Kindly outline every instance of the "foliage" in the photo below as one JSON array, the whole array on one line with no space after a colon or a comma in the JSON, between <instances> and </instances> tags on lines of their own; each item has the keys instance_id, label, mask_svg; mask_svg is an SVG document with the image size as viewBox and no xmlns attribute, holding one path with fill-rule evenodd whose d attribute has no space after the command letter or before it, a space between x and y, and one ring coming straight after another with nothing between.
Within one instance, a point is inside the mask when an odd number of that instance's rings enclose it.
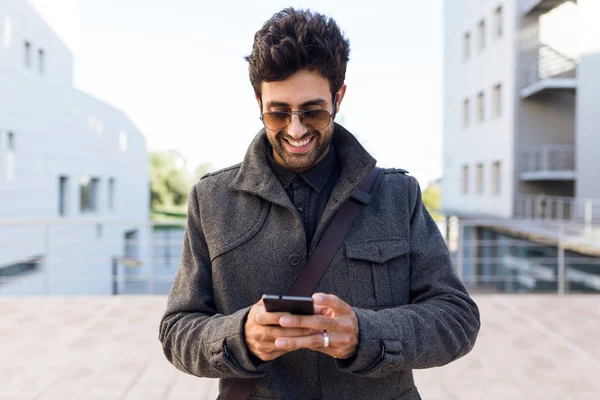
<instances>
[{"instance_id":1,"label":"foliage","mask_svg":"<svg viewBox=\"0 0 600 400\"><path fill-rule=\"evenodd\" d=\"M153 211L166 212L185 212L189 193L192 187L198 181L197 173L207 171L211 168L209 164L202 164L197 167L193 176L185 169L185 161L178 151L172 150L167 151L156 151L150 153L150 188L151 206Z\"/></svg>"}]
</instances>

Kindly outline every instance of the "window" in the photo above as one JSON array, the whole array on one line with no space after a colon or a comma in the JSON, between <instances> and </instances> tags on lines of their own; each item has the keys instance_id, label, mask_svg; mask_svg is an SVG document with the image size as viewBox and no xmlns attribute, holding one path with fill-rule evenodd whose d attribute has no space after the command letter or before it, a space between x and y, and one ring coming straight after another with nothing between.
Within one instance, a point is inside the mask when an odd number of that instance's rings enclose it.
<instances>
[{"instance_id":1,"label":"window","mask_svg":"<svg viewBox=\"0 0 600 400\"><path fill-rule=\"evenodd\" d=\"M478 51L480 51L484 50L486 46L486 42L485 29L486 29L485 24L485 20L481 20L479 24L478 23L477 31L478 35L477 46Z\"/></svg>"},{"instance_id":2,"label":"window","mask_svg":"<svg viewBox=\"0 0 600 400\"><path fill-rule=\"evenodd\" d=\"M484 92L480 92L477 96L477 114L478 122L483 122L485 119L485 99Z\"/></svg>"},{"instance_id":3,"label":"window","mask_svg":"<svg viewBox=\"0 0 600 400\"><path fill-rule=\"evenodd\" d=\"M126 152L128 147L128 139L127 134L125 131L121 131L119 137L119 147L121 152Z\"/></svg>"},{"instance_id":4,"label":"window","mask_svg":"<svg viewBox=\"0 0 600 400\"><path fill-rule=\"evenodd\" d=\"M492 165L492 183L491 188L492 194L493 194L497 195L501 193L501 162L497 161L499 162L494 162Z\"/></svg>"},{"instance_id":5,"label":"window","mask_svg":"<svg viewBox=\"0 0 600 400\"><path fill-rule=\"evenodd\" d=\"M464 165L462 168L462 193L467 194L469 190L469 169L468 165Z\"/></svg>"},{"instance_id":6,"label":"window","mask_svg":"<svg viewBox=\"0 0 600 400\"><path fill-rule=\"evenodd\" d=\"M59 216L63 216L67 215L68 211L68 196L69 192L68 187L68 176L60 176L59 179Z\"/></svg>"},{"instance_id":7,"label":"window","mask_svg":"<svg viewBox=\"0 0 600 400\"><path fill-rule=\"evenodd\" d=\"M115 180L114 178L110 178L108 184L108 210L113 210L114 208L114 200L115 184Z\"/></svg>"},{"instance_id":8,"label":"window","mask_svg":"<svg viewBox=\"0 0 600 400\"><path fill-rule=\"evenodd\" d=\"M5 168L6 180L14 180L15 158L15 135L12 131L7 133L6 142Z\"/></svg>"},{"instance_id":9,"label":"window","mask_svg":"<svg viewBox=\"0 0 600 400\"><path fill-rule=\"evenodd\" d=\"M87 177L81 178L80 187L80 211L85 212L96 211L98 208L97 198L99 187L99 178L94 178L90 179Z\"/></svg>"},{"instance_id":10,"label":"window","mask_svg":"<svg viewBox=\"0 0 600 400\"><path fill-rule=\"evenodd\" d=\"M494 33L496 38L501 38L503 34L503 11L502 6L499 6L494 12Z\"/></svg>"},{"instance_id":11,"label":"window","mask_svg":"<svg viewBox=\"0 0 600 400\"><path fill-rule=\"evenodd\" d=\"M31 67L31 45L30 43L26 41L24 44L24 58L25 66L27 67Z\"/></svg>"},{"instance_id":12,"label":"window","mask_svg":"<svg viewBox=\"0 0 600 400\"><path fill-rule=\"evenodd\" d=\"M466 32L464 35L463 40L463 56L466 61L470 58L471 48L471 36L470 32Z\"/></svg>"},{"instance_id":13,"label":"window","mask_svg":"<svg viewBox=\"0 0 600 400\"><path fill-rule=\"evenodd\" d=\"M470 119L470 103L469 99L465 99L463 102L463 128L467 128L469 127Z\"/></svg>"},{"instance_id":14,"label":"window","mask_svg":"<svg viewBox=\"0 0 600 400\"><path fill-rule=\"evenodd\" d=\"M499 84L493 87L493 98L492 100L493 102L492 108L493 106L493 116L496 117L501 117L502 113L502 86L503 85Z\"/></svg>"},{"instance_id":15,"label":"window","mask_svg":"<svg viewBox=\"0 0 600 400\"><path fill-rule=\"evenodd\" d=\"M3 46L6 50L10 47L12 39L12 22L11 18L7 16L4 20L3 44Z\"/></svg>"},{"instance_id":16,"label":"window","mask_svg":"<svg viewBox=\"0 0 600 400\"><path fill-rule=\"evenodd\" d=\"M475 190L477 194L482 194L483 192L483 183L484 179L483 170L483 164L477 164L475 173L476 171L475 186L476 184Z\"/></svg>"},{"instance_id":17,"label":"window","mask_svg":"<svg viewBox=\"0 0 600 400\"><path fill-rule=\"evenodd\" d=\"M40 74L44 74L45 70L45 54L43 49L39 49L38 51L39 65L39 72Z\"/></svg>"}]
</instances>

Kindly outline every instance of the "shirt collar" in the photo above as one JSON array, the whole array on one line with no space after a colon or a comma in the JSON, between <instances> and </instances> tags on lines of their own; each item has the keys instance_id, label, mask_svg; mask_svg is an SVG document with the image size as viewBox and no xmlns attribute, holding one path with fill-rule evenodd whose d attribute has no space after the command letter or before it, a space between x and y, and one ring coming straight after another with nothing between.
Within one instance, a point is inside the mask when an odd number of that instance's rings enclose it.
<instances>
[{"instance_id":1,"label":"shirt collar","mask_svg":"<svg viewBox=\"0 0 600 400\"><path fill-rule=\"evenodd\" d=\"M336 153L333 141L332 139L329 150L324 158L319 163L308 170L298 174L276 162L272 154L272 148L269 143L267 154L268 160L271 167L284 189L285 189L289 186L296 176L299 176L318 193L320 193L332 172L338 163L338 159Z\"/></svg>"}]
</instances>

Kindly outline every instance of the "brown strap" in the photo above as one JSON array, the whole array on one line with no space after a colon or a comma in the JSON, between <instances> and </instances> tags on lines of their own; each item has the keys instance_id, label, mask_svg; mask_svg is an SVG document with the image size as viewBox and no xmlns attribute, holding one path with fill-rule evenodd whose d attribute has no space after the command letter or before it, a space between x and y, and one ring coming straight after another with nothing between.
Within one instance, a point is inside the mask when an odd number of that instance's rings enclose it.
<instances>
[{"instance_id":1,"label":"brown strap","mask_svg":"<svg viewBox=\"0 0 600 400\"><path fill-rule=\"evenodd\" d=\"M293 296L310 296L315 289L337 252L363 204L370 202L375 182L379 180L383 173L384 169L376 167L367 178L365 178L351 196L356 200L348 199L335 214L332 220L307 263L297 278L289 294ZM237 379L223 400L247 400L261 378Z\"/></svg>"}]
</instances>

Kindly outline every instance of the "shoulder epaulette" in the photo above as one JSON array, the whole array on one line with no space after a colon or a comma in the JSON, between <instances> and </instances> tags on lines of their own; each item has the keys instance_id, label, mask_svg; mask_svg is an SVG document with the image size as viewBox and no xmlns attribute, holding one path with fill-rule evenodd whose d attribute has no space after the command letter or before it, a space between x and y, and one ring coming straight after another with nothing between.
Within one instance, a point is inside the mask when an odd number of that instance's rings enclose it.
<instances>
[{"instance_id":1,"label":"shoulder epaulette","mask_svg":"<svg viewBox=\"0 0 600 400\"><path fill-rule=\"evenodd\" d=\"M232 170L240 167L241 163L239 163L213 172L210 172L201 177L200 180L201 180L207 177L213 176Z\"/></svg>"},{"instance_id":2,"label":"shoulder epaulette","mask_svg":"<svg viewBox=\"0 0 600 400\"><path fill-rule=\"evenodd\" d=\"M398 173L403 174L405 175L409 173L407 170L399 168L387 168L384 173L387 174L391 174Z\"/></svg>"}]
</instances>

